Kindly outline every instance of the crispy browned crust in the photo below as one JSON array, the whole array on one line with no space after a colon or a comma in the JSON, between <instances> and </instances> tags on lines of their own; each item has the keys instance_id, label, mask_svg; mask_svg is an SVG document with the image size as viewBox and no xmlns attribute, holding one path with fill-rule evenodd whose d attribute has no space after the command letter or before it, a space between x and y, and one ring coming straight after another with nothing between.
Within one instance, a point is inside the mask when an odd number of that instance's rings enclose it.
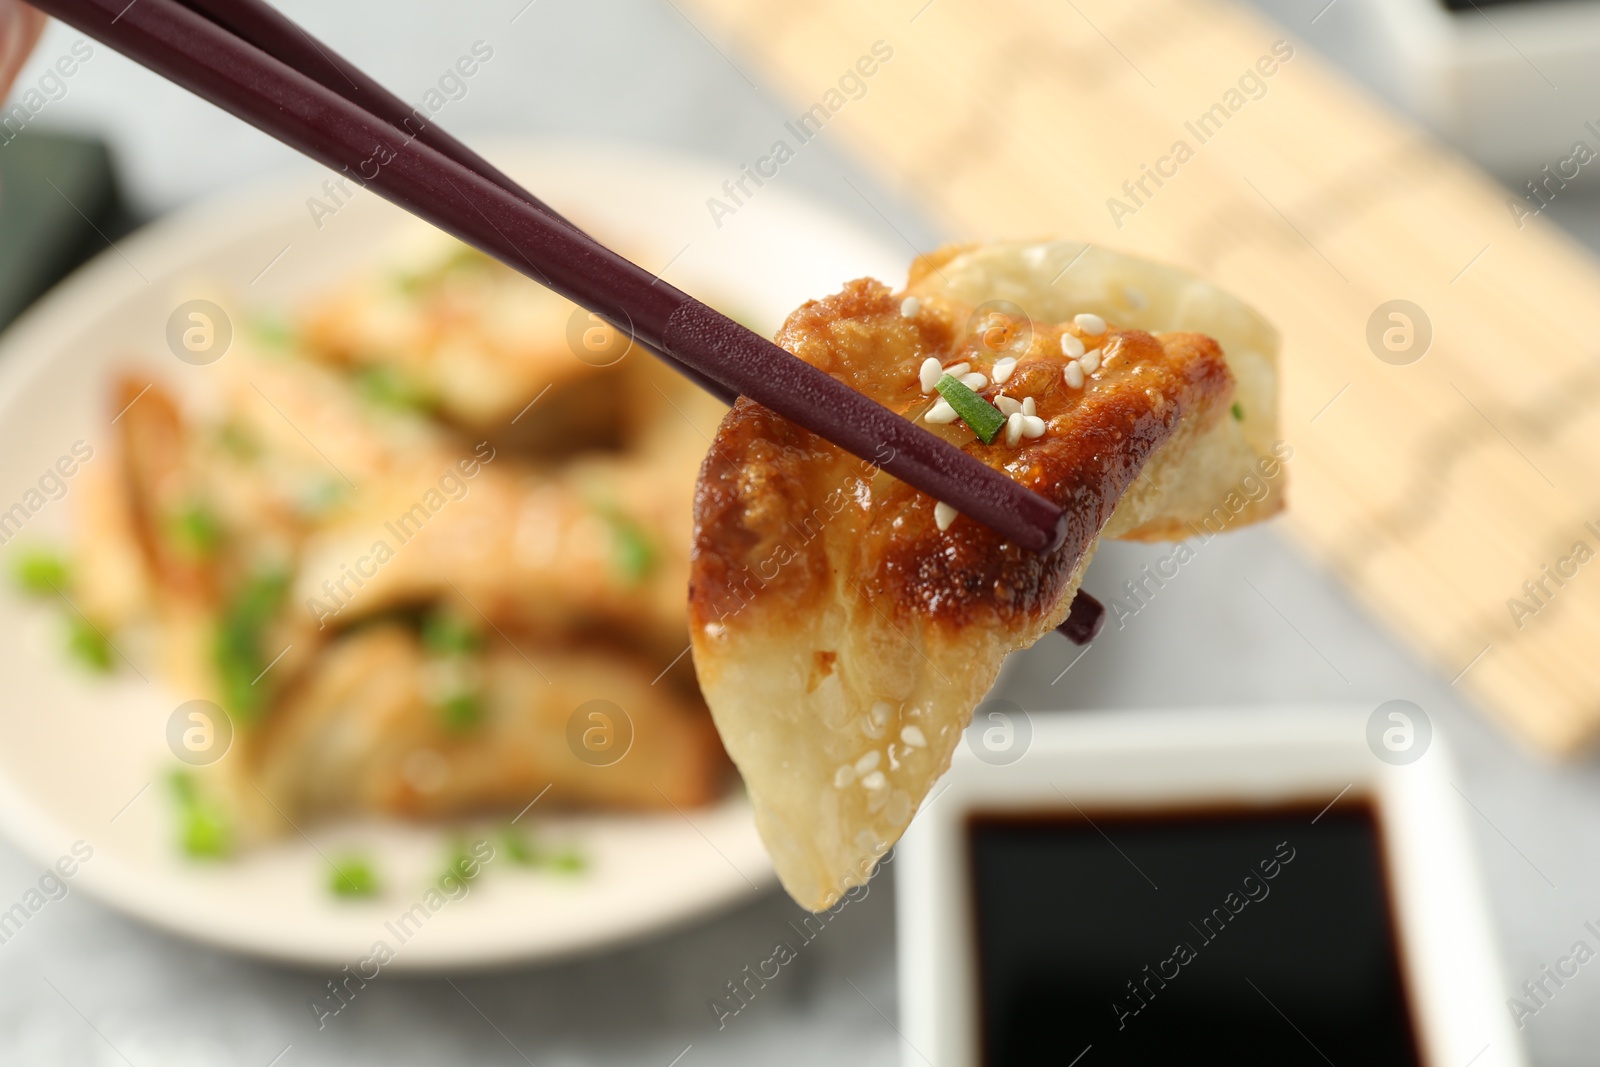
<instances>
[{"instance_id":1,"label":"crispy browned crust","mask_svg":"<svg viewBox=\"0 0 1600 1067\"><path fill-rule=\"evenodd\" d=\"M215 576L205 563L176 553L162 530L189 496L196 495L186 452L189 431L177 401L166 389L125 375L114 384L112 407L117 412L119 457L135 532L148 567L168 596L196 603L211 600L215 594Z\"/></svg>"},{"instance_id":2,"label":"crispy browned crust","mask_svg":"<svg viewBox=\"0 0 1600 1067\"><path fill-rule=\"evenodd\" d=\"M1202 335L1113 330L1104 338L1102 368L1081 391L1064 384L1059 326L1034 323L1031 344L1007 384L982 390L982 396L1033 397L1048 426L1045 436L1009 448L1001 438L986 446L958 423L942 430L965 451L1066 507L1070 517L1066 542L1049 556L1028 552L963 515L945 533L936 529L934 501L752 401L740 400L723 421L702 470L695 503L696 528L689 600L692 626L698 629L734 616L758 595L766 612L814 610L830 589L829 572L849 574L875 608L901 618L914 614L947 628L995 622L1006 628L1053 610L1113 509L1149 459L1188 417L1201 427L1225 411L1234 383L1217 343ZM968 309L934 302L912 321L901 317L899 299L883 284L867 279L850 282L842 292L797 309L776 337L781 346L896 411L916 415L928 403L918 384L917 366L930 354L948 362L975 352L964 325ZM974 365L986 365L993 358L978 354Z\"/></svg>"}]
</instances>

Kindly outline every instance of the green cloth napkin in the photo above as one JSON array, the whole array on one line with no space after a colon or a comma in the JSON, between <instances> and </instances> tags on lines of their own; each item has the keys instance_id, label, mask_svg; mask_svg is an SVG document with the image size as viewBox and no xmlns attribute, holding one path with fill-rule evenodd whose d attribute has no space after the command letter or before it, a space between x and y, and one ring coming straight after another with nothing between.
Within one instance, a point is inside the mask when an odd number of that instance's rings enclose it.
<instances>
[{"instance_id":1,"label":"green cloth napkin","mask_svg":"<svg viewBox=\"0 0 1600 1067\"><path fill-rule=\"evenodd\" d=\"M82 262L105 249L131 228L131 221L123 208L107 147L99 141L63 135L27 131L19 135L0 134L0 329L7 325L41 294Z\"/></svg>"}]
</instances>

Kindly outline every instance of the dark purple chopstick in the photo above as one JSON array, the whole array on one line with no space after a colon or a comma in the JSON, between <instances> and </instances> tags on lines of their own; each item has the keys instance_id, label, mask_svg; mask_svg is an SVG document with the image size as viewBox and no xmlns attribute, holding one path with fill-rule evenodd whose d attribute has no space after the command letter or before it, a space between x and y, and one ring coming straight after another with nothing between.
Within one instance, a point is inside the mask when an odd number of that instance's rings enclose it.
<instances>
[{"instance_id":1,"label":"dark purple chopstick","mask_svg":"<svg viewBox=\"0 0 1600 1067\"><path fill-rule=\"evenodd\" d=\"M567 226L529 208L523 200L416 139L401 140L392 126L172 0L40 0L37 5L336 170L342 171L391 201L493 255L719 383L777 412L1030 549L1049 552L1064 541L1067 517L1061 508L809 365Z\"/></svg>"},{"instance_id":2,"label":"dark purple chopstick","mask_svg":"<svg viewBox=\"0 0 1600 1067\"><path fill-rule=\"evenodd\" d=\"M726 398L743 394L1035 551L1052 551L1064 540L1067 516L1061 508L780 349L597 243L436 126L420 123L412 110L263 3L214 0L151 0L34 0L39 7L500 260L601 315L648 346L667 355L694 379Z\"/></svg>"},{"instance_id":3,"label":"dark purple chopstick","mask_svg":"<svg viewBox=\"0 0 1600 1067\"><path fill-rule=\"evenodd\" d=\"M1098 599L1080 589L1076 594L1065 620L1056 630L1077 645L1087 645L1099 634L1106 620L1105 608Z\"/></svg>"},{"instance_id":4,"label":"dark purple chopstick","mask_svg":"<svg viewBox=\"0 0 1600 1067\"><path fill-rule=\"evenodd\" d=\"M452 135L397 97L333 49L262 0L180 0L178 1L270 56L389 123L399 131L418 138L452 160L490 180L554 220L577 227ZM1100 631L1106 619L1104 606L1094 597L1079 590L1058 632L1078 645L1087 645ZM735 398L719 385L679 364L680 372L693 376L702 387L731 405Z\"/></svg>"}]
</instances>

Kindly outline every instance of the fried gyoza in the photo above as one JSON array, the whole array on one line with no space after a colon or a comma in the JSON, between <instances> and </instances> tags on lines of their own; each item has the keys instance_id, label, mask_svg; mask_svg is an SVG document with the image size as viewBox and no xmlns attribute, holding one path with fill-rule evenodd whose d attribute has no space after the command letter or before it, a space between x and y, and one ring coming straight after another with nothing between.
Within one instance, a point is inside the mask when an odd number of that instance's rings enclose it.
<instances>
[{"instance_id":1,"label":"fried gyoza","mask_svg":"<svg viewBox=\"0 0 1600 1067\"><path fill-rule=\"evenodd\" d=\"M1275 335L1247 308L1185 275L1070 244L948 250L918 264L904 294L867 279L796 311L777 335L779 345L1067 508L1071 519L1066 543L1048 556L1027 551L758 405L742 399L725 418L702 469L697 495L689 616L697 674L725 746L745 777L762 834L786 888L804 906L821 910L870 874L946 767L975 706L994 683L1004 657L1061 624L1100 536L1180 537L1272 453ZM1009 417L1007 429L986 445L961 421L941 417L924 364L952 369ZM1272 495L1232 521L1255 521L1282 507ZM1199 321L1215 331L1151 334L1133 325L1183 327Z\"/></svg>"},{"instance_id":2,"label":"fried gyoza","mask_svg":"<svg viewBox=\"0 0 1600 1067\"><path fill-rule=\"evenodd\" d=\"M305 542L295 599L337 626L417 602L464 598L496 621L562 640L598 633L667 661L681 653L686 642L682 591L687 580L686 546L692 529L691 499L704 440L669 407L637 449L623 454L599 453L556 466L533 466L484 442L455 454L436 452L365 484L343 512L320 525ZM703 396L684 396L678 401L690 410L713 401Z\"/></svg>"},{"instance_id":3,"label":"fried gyoza","mask_svg":"<svg viewBox=\"0 0 1600 1067\"><path fill-rule=\"evenodd\" d=\"M714 733L702 710L676 686L651 684L655 668L611 653L578 648L516 647L496 635L482 655L461 663L430 655L411 628L379 623L337 639L297 683L261 729L248 737L242 755L250 774L277 810L253 813L270 824L274 813L291 819L354 812L433 816L522 807L549 787L546 806L604 806L648 809L699 805L715 800L724 761ZM439 714L435 693L461 671L471 671L477 704L473 721L453 724ZM584 760L591 748L569 737L571 713L597 700L596 719L582 719L583 728L615 732L601 740L618 748Z\"/></svg>"},{"instance_id":4,"label":"fried gyoza","mask_svg":"<svg viewBox=\"0 0 1600 1067\"><path fill-rule=\"evenodd\" d=\"M229 754L201 771L200 787L245 843L326 816L370 813L422 818L522 806L548 786L544 807L647 809L715 803L728 783L726 759L691 678L683 599L695 472L721 405L637 350L608 366L582 360L570 350L548 293L475 254L456 252L399 285L387 271L353 283L292 330L240 332L205 391L181 397L142 376L115 383L116 448L86 476L77 531L79 602L96 627L154 636L166 676L186 698L217 702L236 726ZM593 757L592 740L613 730L632 738L617 763ZM509 308L518 291L532 303L532 319Z\"/></svg>"}]
</instances>

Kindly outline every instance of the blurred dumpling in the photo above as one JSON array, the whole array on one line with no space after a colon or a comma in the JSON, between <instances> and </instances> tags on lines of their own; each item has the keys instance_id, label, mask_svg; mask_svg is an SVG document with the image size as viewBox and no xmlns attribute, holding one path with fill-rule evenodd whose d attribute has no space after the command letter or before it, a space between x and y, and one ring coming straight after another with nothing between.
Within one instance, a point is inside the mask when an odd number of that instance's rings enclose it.
<instances>
[{"instance_id":1,"label":"blurred dumpling","mask_svg":"<svg viewBox=\"0 0 1600 1067\"><path fill-rule=\"evenodd\" d=\"M216 702L232 719L235 739L226 756L198 772L195 796L234 817L232 840L247 842L325 817L368 813L420 818L519 808L549 786L545 807L652 809L715 803L729 783L727 762L691 675L684 602L694 483L707 433L725 408L639 350L607 345L581 359L566 336L574 306L475 252L433 235L394 261L338 285L299 318L254 321L192 396L131 375L112 387L117 438L108 463L94 465L80 498L74 590L90 624L139 650L154 644L166 679L187 698ZM609 724L578 731L581 739L620 729L628 739L618 760L597 759L572 736L591 707Z\"/></svg>"},{"instance_id":2,"label":"blurred dumpling","mask_svg":"<svg viewBox=\"0 0 1600 1067\"><path fill-rule=\"evenodd\" d=\"M247 774L273 802L269 811L243 790L242 799L264 823L358 812L425 818L521 807L540 795L547 806L599 806L644 809L699 806L716 798L724 760L715 733L700 708L675 685L652 685L653 669L644 663L582 648L518 647L493 632L464 647L442 647L401 623L367 627L337 639L290 691L263 728L249 735L242 756ZM618 751L594 755L570 734L572 713L594 702L600 718L579 722L585 728L614 732Z\"/></svg>"}]
</instances>

